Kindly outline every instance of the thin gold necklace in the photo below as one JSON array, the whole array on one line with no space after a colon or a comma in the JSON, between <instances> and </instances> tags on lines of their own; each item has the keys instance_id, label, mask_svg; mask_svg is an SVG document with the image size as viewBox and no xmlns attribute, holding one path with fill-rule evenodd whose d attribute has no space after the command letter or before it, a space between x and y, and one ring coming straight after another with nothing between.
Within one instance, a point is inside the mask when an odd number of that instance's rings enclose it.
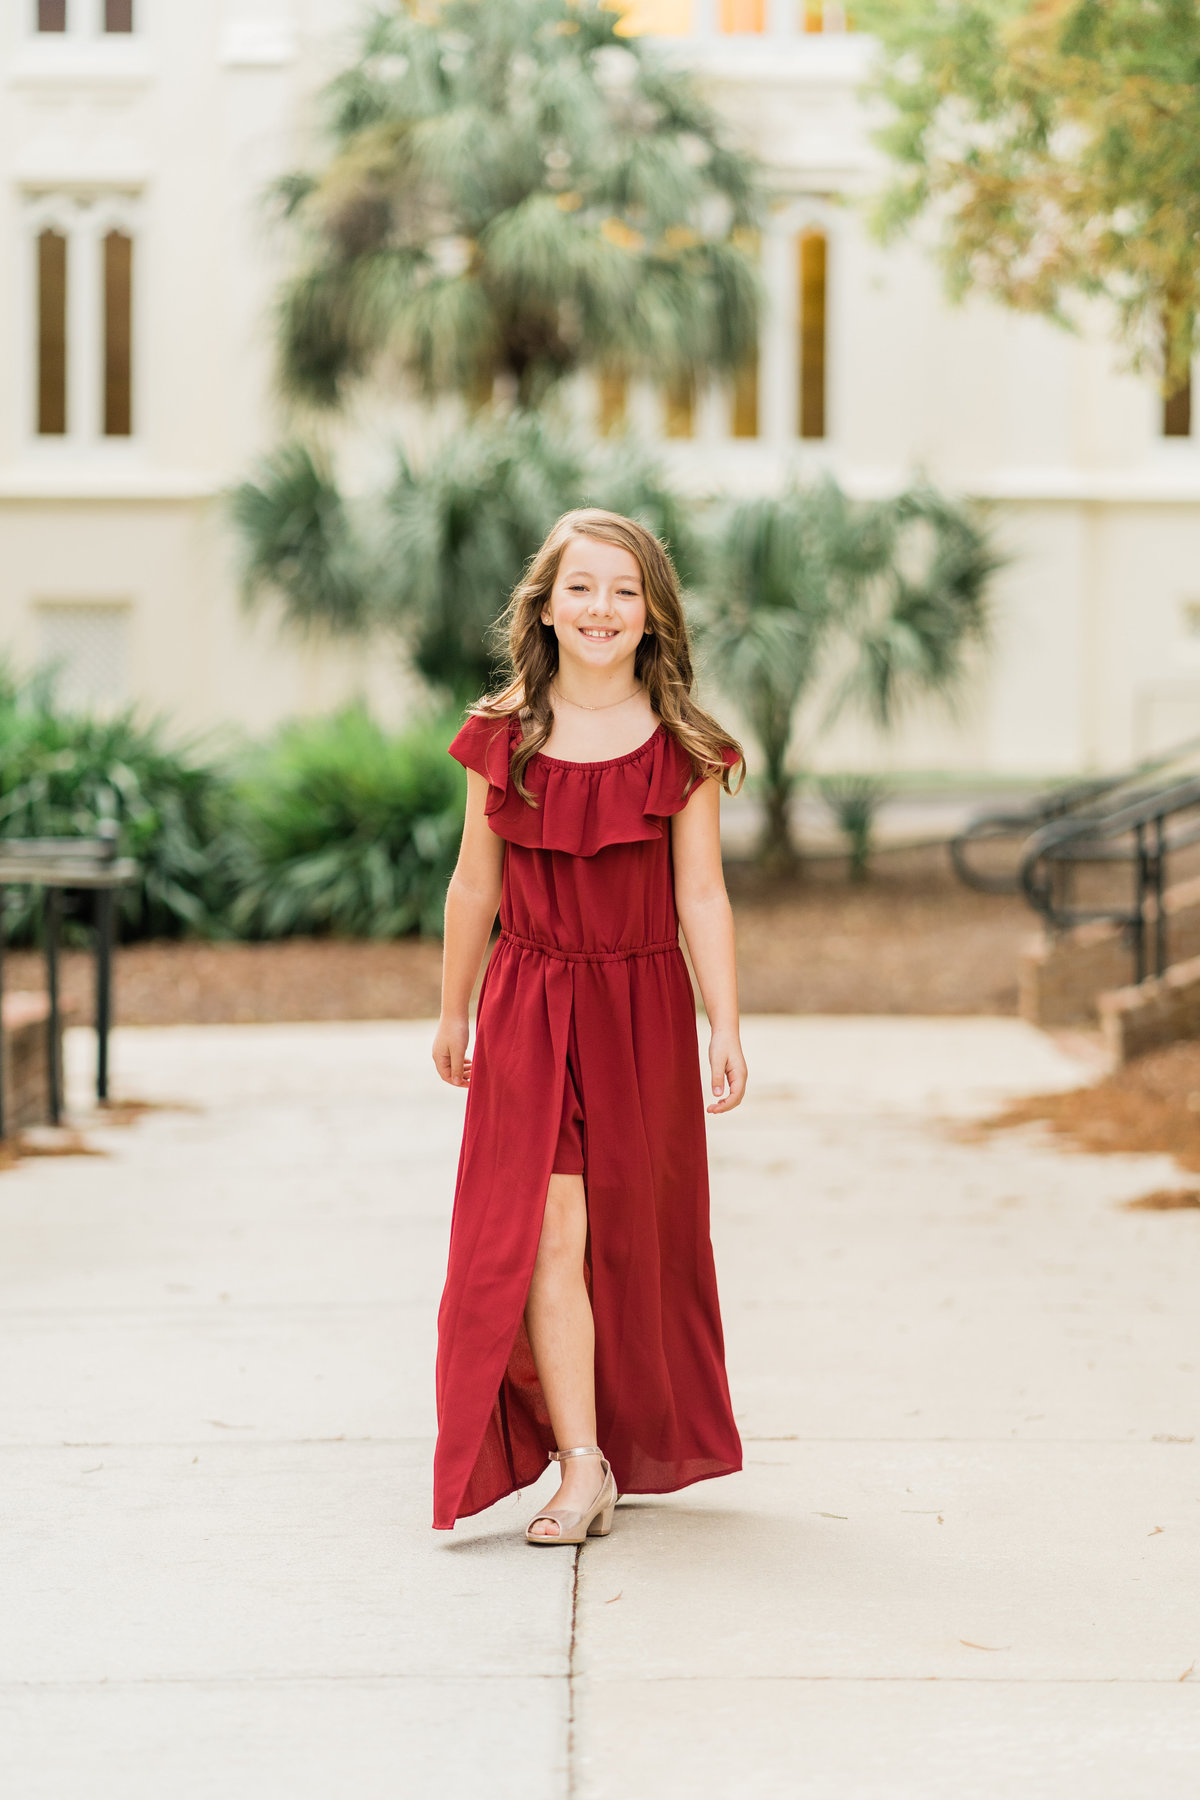
<instances>
[{"instance_id":1,"label":"thin gold necklace","mask_svg":"<svg viewBox=\"0 0 1200 1800\"><path fill-rule=\"evenodd\" d=\"M590 711L605 710L624 704L636 697L644 691L640 687L632 693L621 700L607 703L597 706L589 706L568 699L552 687L550 691L560 701L577 709Z\"/></svg>"}]
</instances>

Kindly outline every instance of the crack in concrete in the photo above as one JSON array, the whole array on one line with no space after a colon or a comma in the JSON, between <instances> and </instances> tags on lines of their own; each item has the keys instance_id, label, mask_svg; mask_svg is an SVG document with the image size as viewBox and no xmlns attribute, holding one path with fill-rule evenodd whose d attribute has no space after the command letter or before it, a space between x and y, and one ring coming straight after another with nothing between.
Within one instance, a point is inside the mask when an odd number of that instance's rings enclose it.
<instances>
[{"instance_id":1,"label":"crack in concrete","mask_svg":"<svg viewBox=\"0 0 1200 1800\"><path fill-rule=\"evenodd\" d=\"M577 1800L575 1731L576 1727L576 1656L579 1587L582 1546L576 1546L572 1582L567 1681L566 1784L566 1800Z\"/></svg>"}]
</instances>

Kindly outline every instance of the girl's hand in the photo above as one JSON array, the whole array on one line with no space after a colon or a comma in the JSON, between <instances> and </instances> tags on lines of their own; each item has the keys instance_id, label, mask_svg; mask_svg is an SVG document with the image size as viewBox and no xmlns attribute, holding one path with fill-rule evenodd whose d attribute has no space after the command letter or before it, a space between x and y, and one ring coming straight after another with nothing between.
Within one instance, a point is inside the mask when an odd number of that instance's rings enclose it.
<instances>
[{"instance_id":1,"label":"girl's hand","mask_svg":"<svg viewBox=\"0 0 1200 1800\"><path fill-rule=\"evenodd\" d=\"M706 1110L712 1114L727 1112L739 1105L744 1095L747 1079L747 1066L737 1033L714 1031L711 1036L709 1054L713 1094L718 1097Z\"/></svg>"},{"instance_id":2,"label":"girl's hand","mask_svg":"<svg viewBox=\"0 0 1200 1800\"><path fill-rule=\"evenodd\" d=\"M465 1019L447 1019L443 1017L439 1022L432 1050L433 1061L441 1079L451 1085L466 1088L469 1084L471 1063L466 1054L469 1037L469 1021Z\"/></svg>"}]
</instances>

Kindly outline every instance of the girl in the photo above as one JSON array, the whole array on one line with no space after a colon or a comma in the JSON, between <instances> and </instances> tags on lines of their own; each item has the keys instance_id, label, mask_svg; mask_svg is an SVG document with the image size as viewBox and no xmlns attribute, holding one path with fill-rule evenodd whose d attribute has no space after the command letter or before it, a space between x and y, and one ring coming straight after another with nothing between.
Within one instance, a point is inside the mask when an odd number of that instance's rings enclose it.
<instances>
[{"instance_id":1,"label":"girl","mask_svg":"<svg viewBox=\"0 0 1200 1800\"><path fill-rule=\"evenodd\" d=\"M731 1413L708 1225L708 1187L693 994L677 936L682 925L711 1026L712 1114L738 1106L747 1080L739 1038L732 920L719 857L719 792L743 762L739 746L692 700L692 663L675 572L662 544L631 519L583 508L559 519L514 593L507 614L512 681L475 707L450 749L469 772L463 845L447 896L442 1013L432 1054L441 1079L469 1090L439 1334L434 1526L444 1529L536 1479L548 1455L561 1463L561 1487L525 1533L532 1544L574 1544L609 1531L618 1490L658 1494L741 1468L741 1446ZM480 993L474 1059L468 1059L468 1003L499 905L502 929Z\"/></svg>"}]
</instances>

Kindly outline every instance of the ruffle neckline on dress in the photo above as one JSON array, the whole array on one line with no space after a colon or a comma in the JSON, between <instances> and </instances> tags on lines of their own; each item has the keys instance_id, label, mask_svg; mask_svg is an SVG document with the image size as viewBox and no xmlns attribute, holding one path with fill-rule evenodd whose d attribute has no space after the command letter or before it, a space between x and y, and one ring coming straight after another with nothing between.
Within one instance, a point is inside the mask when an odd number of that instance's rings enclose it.
<instances>
[{"instance_id":1,"label":"ruffle neckline on dress","mask_svg":"<svg viewBox=\"0 0 1200 1800\"><path fill-rule=\"evenodd\" d=\"M683 809L697 783L690 758L662 723L640 747L620 757L591 763L565 761L537 752L526 765L523 782L537 803L530 806L510 779L510 761L522 733L519 719L496 720L470 717L449 748L463 765L485 775L490 787L484 809L491 829L509 842L525 847L589 856L610 845L656 839L665 833L669 817Z\"/></svg>"}]
</instances>

